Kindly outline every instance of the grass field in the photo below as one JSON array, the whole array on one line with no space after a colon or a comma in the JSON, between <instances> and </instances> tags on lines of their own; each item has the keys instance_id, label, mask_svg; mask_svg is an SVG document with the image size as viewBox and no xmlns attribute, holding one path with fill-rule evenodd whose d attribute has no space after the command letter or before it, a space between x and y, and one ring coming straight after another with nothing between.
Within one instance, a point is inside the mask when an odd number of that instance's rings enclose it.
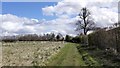
<instances>
[{"instance_id":1,"label":"grass field","mask_svg":"<svg viewBox=\"0 0 120 68\"><path fill-rule=\"evenodd\" d=\"M43 42L45 41L41 42L36 42L32 41L34 42L20 42L6 43L2 43L3 47L2 45L2 65L5 66L44 66L48 63L48 59L52 58L50 57L52 56L57 53L58 53L61 48L64 47L64 43L62 42Z\"/></svg>"}]
</instances>

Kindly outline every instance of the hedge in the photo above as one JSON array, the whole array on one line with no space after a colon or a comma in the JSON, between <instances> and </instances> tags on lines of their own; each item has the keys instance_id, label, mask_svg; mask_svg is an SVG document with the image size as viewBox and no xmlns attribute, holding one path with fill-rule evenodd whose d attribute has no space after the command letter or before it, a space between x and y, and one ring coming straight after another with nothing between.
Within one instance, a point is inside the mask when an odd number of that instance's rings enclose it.
<instances>
[{"instance_id":1,"label":"hedge","mask_svg":"<svg viewBox=\"0 0 120 68\"><path fill-rule=\"evenodd\" d=\"M91 34L88 35L88 42L90 46L95 46L101 49L105 49L104 50L108 48L111 48L117 50L119 53L120 51L120 27L117 27L119 28L115 28L110 30L101 29L96 31Z\"/></svg>"}]
</instances>

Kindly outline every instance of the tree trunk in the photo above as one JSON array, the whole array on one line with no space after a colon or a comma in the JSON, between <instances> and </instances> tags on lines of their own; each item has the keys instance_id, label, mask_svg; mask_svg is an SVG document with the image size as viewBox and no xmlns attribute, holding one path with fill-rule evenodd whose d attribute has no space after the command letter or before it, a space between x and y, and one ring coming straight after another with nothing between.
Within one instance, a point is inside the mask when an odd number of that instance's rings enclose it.
<instances>
[{"instance_id":1,"label":"tree trunk","mask_svg":"<svg viewBox=\"0 0 120 68\"><path fill-rule=\"evenodd\" d=\"M85 18L86 19L84 16L84 25L85 23L84 28L84 35L87 35L86 26L87 26L86 22Z\"/></svg>"}]
</instances>

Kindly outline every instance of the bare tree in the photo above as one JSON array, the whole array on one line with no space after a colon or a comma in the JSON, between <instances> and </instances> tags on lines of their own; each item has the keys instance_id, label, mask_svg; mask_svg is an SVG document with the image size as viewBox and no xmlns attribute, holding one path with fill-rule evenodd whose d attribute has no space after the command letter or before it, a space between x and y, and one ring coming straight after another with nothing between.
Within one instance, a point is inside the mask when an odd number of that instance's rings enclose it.
<instances>
[{"instance_id":1,"label":"bare tree","mask_svg":"<svg viewBox=\"0 0 120 68\"><path fill-rule=\"evenodd\" d=\"M83 30L84 31L84 35L87 35L87 32L94 29L95 25L93 24L95 24L91 16L91 15L90 11L86 8L82 8L80 14L79 12L79 16L80 20L76 23L77 27L76 31L77 30L78 31Z\"/></svg>"}]
</instances>

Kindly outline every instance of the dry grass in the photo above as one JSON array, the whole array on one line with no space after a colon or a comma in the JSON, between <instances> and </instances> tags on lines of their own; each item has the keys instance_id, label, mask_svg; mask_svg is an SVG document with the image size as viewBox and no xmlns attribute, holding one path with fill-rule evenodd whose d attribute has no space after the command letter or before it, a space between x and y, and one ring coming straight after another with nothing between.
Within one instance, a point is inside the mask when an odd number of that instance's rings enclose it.
<instances>
[{"instance_id":1,"label":"dry grass","mask_svg":"<svg viewBox=\"0 0 120 68\"><path fill-rule=\"evenodd\" d=\"M7 43L3 43L2 50L2 65L5 66L47 66L45 65L49 62L48 61L51 57L52 56L57 53L59 52L60 48L61 48L65 45L64 44L63 42L47 42L43 41L41 42L37 41L39 42L31 41L33 42L21 42Z\"/></svg>"}]
</instances>

